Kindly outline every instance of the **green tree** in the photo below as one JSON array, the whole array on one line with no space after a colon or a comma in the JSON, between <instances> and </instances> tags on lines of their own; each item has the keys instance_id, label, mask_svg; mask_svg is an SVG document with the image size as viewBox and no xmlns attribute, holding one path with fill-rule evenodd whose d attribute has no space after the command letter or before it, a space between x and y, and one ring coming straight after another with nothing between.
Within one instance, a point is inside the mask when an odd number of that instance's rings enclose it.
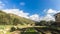
<instances>
[{"instance_id":1,"label":"green tree","mask_svg":"<svg viewBox=\"0 0 60 34\"><path fill-rule=\"evenodd\" d=\"M47 22L43 20L41 22L40 20L40 25L44 26L47 25Z\"/></svg>"}]
</instances>

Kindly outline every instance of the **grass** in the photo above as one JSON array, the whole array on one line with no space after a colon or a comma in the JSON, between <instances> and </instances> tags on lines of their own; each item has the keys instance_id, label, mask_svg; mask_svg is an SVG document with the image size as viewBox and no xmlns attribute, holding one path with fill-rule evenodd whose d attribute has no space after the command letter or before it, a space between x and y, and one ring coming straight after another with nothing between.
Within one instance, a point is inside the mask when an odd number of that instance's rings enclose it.
<instances>
[{"instance_id":1,"label":"grass","mask_svg":"<svg viewBox=\"0 0 60 34\"><path fill-rule=\"evenodd\" d=\"M6 29L9 29L15 25L0 25L0 34L4 34L4 32L3 31L5 31ZM25 34L36 34L37 33L36 30L32 26L31 28L27 28L26 32L25 32ZM60 27L57 27L57 28L52 26L51 28L57 29L60 30ZM7 31L6 34L11 34L11 32ZM43 28L43 27L38 27L38 28ZM24 27L24 26L21 26L21 27ZM42 33L40 32L40 34ZM19 25L20 26L20 25ZM23 34L23 33L22 34Z\"/></svg>"},{"instance_id":2,"label":"grass","mask_svg":"<svg viewBox=\"0 0 60 34\"><path fill-rule=\"evenodd\" d=\"M7 33L5 34L10 34L12 33L6 30L9 29L13 26L11 25L0 25L0 34L4 34L5 31Z\"/></svg>"},{"instance_id":3,"label":"grass","mask_svg":"<svg viewBox=\"0 0 60 34\"><path fill-rule=\"evenodd\" d=\"M4 32L3 31L5 31L6 29L9 29L14 26L13 25L0 25L0 30L2 29L2 31L0 31L0 34L4 34ZM36 32L34 28L29 28L27 29L25 34L27 34L28 33L28 34L32 34L32 32L35 34ZM11 34L11 32L7 31L6 34ZM30 32L30 33L29 33Z\"/></svg>"},{"instance_id":4,"label":"grass","mask_svg":"<svg viewBox=\"0 0 60 34\"><path fill-rule=\"evenodd\" d=\"M28 32L36 32L34 28L29 28L25 31Z\"/></svg>"},{"instance_id":5,"label":"grass","mask_svg":"<svg viewBox=\"0 0 60 34\"><path fill-rule=\"evenodd\" d=\"M0 29L4 29L6 27L4 25L0 25Z\"/></svg>"}]
</instances>

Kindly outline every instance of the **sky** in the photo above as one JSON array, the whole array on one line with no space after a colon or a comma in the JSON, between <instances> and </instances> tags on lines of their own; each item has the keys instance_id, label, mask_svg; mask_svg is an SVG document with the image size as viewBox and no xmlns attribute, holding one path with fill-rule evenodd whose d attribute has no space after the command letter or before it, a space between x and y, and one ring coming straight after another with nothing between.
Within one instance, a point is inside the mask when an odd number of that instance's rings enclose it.
<instances>
[{"instance_id":1,"label":"sky","mask_svg":"<svg viewBox=\"0 0 60 34\"><path fill-rule=\"evenodd\" d=\"M36 21L45 20L47 21L51 20L55 21L54 16L53 15L59 12L60 12L60 0L0 0L0 10L2 10L6 12L7 13L12 13L17 15L23 17ZM48 19L49 20L47 20L47 19Z\"/></svg>"}]
</instances>

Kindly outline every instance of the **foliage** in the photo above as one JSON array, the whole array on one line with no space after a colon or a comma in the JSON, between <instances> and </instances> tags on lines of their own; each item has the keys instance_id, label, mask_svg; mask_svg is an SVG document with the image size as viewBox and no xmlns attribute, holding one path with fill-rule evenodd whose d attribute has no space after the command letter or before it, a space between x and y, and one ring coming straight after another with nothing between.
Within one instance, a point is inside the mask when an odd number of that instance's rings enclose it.
<instances>
[{"instance_id":1,"label":"foliage","mask_svg":"<svg viewBox=\"0 0 60 34\"><path fill-rule=\"evenodd\" d=\"M41 20L40 22L36 22L35 24L41 26L48 26L53 24L54 23L56 22L52 21L47 21Z\"/></svg>"},{"instance_id":2,"label":"foliage","mask_svg":"<svg viewBox=\"0 0 60 34\"><path fill-rule=\"evenodd\" d=\"M36 32L34 28L29 28L25 31L28 32Z\"/></svg>"},{"instance_id":3,"label":"foliage","mask_svg":"<svg viewBox=\"0 0 60 34\"><path fill-rule=\"evenodd\" d=\"M43 26L44 26L48 23L47 22L43 20L39 22L36 22L36 25Z\"/></svg>"}]
</instances>

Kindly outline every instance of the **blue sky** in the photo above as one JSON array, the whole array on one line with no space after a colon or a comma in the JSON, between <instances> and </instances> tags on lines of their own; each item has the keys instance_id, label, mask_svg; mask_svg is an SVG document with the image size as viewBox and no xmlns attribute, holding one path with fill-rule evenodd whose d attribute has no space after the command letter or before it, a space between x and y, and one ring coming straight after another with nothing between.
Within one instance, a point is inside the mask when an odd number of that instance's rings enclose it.
<instances>
[{"instance_id":1,"label":"blue sky","mask_svg":"<svg viewBox=\"0 0 60 34\"><path fill-rule=\"evenodd\" d=\"M50 9L56 10L60 10L60 0L0 0L0 6L2 3L3 7L2 9L19 9L24 11L25 12L30 13L30 15L37 14L40 16L45 16L46 14L47 13L43 11L48 11Z\"/></svg>"},{"instance_id":2,"label":"blue sky","mask_svg":"<svg viewBox=\"0 0 60 34\"><path fill-rule=\"evenodd\" d=\"M33 14L37 13L38 14L45 15L43 14L42 14L45 9L49 10L47 9L53 9L60 10L60 0L0 0L5 4L6 4L4 8L6 9L10 9L15 7L16 8L23 10L25 11L23 12L27 12ZM25 5L20 5L20 3L23 3Z\"/></svg>"}]
</instances>

